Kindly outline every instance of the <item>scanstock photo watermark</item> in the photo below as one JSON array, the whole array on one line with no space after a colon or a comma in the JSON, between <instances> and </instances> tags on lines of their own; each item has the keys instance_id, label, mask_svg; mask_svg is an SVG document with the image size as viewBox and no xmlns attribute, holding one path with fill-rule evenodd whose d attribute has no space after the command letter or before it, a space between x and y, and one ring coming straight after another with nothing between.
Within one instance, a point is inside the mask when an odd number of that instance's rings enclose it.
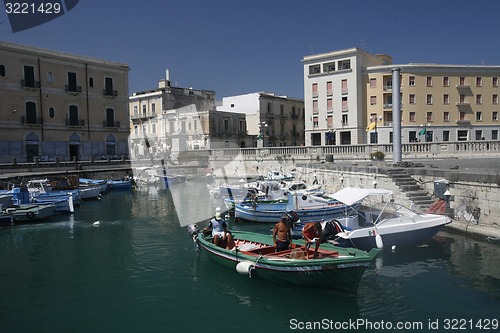
<instances>
[{"instance_id":1,"label":"scanstock photo watermark","mask_svg":"<svg viewBox=\"0 0 500 333\"><path fill-rule=\"evenodd\" d=\"M367 319L359 318L357 319L350 319L343 321L338 321L327 319L323 319L320 321L300 321L296 319L290 319L289 326L290 330L306 331L317 330L333 331L358 330L381 331L405 331L409 332L414 331L436 331L440 332L445 331L463 331L467 332L474 331L497 331L499 328L499 319L459 319L455 318L443 319L430 319L427 321L400 321L396 322L388 321L371 321Z\"/></svg>"},{"instance_id":2,"label":"scanstock photo watermark","mask_svg":"<svg viewBox=\"0 0 500 333\"><path fill-rule=\"evenodd\" d=\"M5 12L7 15L11 28L14 33L26 30L43 24L53 20L65 14L72 9L78 4L79 0L49 0L45 1L37 0L18 1L4 0ZM0 24L4 24L1 21Z\"/></svg>"}]
</instances>

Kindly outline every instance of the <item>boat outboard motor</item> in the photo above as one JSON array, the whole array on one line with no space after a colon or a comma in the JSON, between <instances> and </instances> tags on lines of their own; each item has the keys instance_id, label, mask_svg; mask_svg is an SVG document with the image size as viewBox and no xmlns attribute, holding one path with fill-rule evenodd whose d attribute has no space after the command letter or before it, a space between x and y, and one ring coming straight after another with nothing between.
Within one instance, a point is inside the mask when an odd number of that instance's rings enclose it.
<instances>
[{"instance_id":1,"label":"boat outboard motor","mask_svg":"<svg viewBox=\"0 0 500 333\"><path fill-rule=\"evenodd\" d=\"M288 211L290 212L286 212L287 217L288 217L293 224L294 224L301 221L298 215L295 211Z\"/></svg>"},{"instance_id":2,"label":"boat outboard motor","mask_svg":"<svg viewBox=\"0 0 500 333\"><path fill-rule=\"evenodd\" d=\"M200 232L196 224L191 224L187 226L188 233L192 238L192 239L195 244L196 251L197 250L199 250L199 246L197 238L197 236Z\"/></svg>"}]
</instances>

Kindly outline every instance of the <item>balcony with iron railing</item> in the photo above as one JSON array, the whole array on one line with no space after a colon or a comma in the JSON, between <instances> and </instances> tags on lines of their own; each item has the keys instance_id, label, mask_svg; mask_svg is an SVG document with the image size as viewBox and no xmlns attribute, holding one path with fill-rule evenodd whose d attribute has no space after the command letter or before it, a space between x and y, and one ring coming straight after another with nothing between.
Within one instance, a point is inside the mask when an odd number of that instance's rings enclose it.
<instances>
[{"instance_id":1,"label":"balcony with iron railing","mask_svg":"<svg viewBox=\"0 0 500 333\"><path fill-rule=\"evenodd\" d=\"M103 96L108 97L117 97L118 95L117 90L104 89L103 92Z\"/></svg>"},{"instance_id":2,"label":"balcony with iron railing","mask_svg":"<svg viewBox=\"0 0 500 333\"><path fill-rule=\"evenodd\" d=\"M66 85L65 87L65 91L69 93L80 93L82 92L82 88L81 86L71 85Z\"/></svg>"},{"instance_id":3,"label":"balcony with iron railing","mask_svg":"<svg viewBox=\"0 0 500 333\"><path fill-rule=\"evenodd\" d=\"M110 128L116 128L120 127L120 122L118 121L103 121L103 127Z\"/></svg>"},{"instance_id":4,"label":"balcony with iron railing","mask_svg":"<svg viewBox=\"0 0 500 333\"><path fill-rule=\"evenodd\" d=\"M85 126L85 120L83 119L78 119L68 118L70 119L66 119L65 122L66 126L81 127Z\"/></svg>"},{"instance_id":5,"label":"balcony with iron railing","mask_svg":"<svg viewBox=\"0 0 500 333\"><path fill-rule=\"evenodd\" d=\"M21 119L21 123L24 125L38 125L42 124L42 118L40 117L30 117L22 116Z\"/></svg>"},{"instance_id":6,"label":"balcony with iron railing","mask_svg":"<svg viewBox=\"0 0 500 333\"><path fill-rule=\"evenodd\" d=\"M36 81L26 80L22 79L21 82L21 86L24 88L32 88L37 89L41 87L40 81Z\"/></svg>"}]
</instances>

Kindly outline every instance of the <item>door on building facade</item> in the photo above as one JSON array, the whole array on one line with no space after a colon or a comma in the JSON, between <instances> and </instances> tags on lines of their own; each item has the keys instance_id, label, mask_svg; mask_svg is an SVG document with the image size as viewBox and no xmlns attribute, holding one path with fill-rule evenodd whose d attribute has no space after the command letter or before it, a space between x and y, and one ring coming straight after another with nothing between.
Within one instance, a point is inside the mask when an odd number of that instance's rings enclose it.
<instances>
[{"instance_id":1,"label":"door on building facade","mask_svg":"<svg viewBox=\"0 0 500 333\"><path fill-rule=\"evenodd\" d=\"M77 161L79 158L80 138L76 133L75 133L71 135L69 139L69 146L68 144L70 160L74 160L76 158Z\"/></svg>"},{"instance_id":2,"label":"door on building facade","mask_svg":"<svg viewBox=\"0 0 500 333\"><path fill-rule=\"evenodd\" d=\"M106 155L110 156L115 155L116 155L116 139L114 135L110 134L106 137Z\"/></svg>"},{"instance_id":3,"label":"door on building facade","mask_svg":"<svg viewBox=\"0 0 500 333\"><path fill-rule=\"evenodd\" d=\"M26 160L27 162L31 162L35 159L33 158L39 156L39 140L38 135L32 132L26 136L25 152L26 150Z\"/></svg>"}]
</instances>

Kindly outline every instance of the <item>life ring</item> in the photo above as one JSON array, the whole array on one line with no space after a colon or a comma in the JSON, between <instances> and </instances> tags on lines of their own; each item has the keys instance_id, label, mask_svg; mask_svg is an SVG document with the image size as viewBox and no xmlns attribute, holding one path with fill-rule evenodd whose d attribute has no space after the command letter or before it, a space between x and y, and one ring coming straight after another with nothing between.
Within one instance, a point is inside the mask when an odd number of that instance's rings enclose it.
<instances>
[{"instance_id":1,"label":"life ring","mask_svg":"<svg viewBox=\"0 0 500 333\"><path fill-rule=\"evenodd\" d=\"M35 216L34 212L28 212L27 211L26 216L28 219L33 219Z\"/></svg>"}]
</instances>

